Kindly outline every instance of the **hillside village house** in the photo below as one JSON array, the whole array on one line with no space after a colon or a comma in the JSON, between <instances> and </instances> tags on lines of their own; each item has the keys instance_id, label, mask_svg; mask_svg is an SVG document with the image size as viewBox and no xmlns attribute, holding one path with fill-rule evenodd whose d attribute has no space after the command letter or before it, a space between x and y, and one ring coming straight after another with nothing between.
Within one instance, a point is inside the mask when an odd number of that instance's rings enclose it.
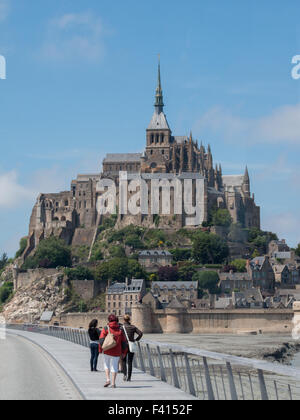
<instances>
[{"instance_id":1,"label":"hillside village house","mask_svg":"<svg viewBox=\"0 0 300 420\"><path fill-rule=\"evenodd\" d=\"M287 265L275 264L274 266L273 264L273 269L275 277L275 281L277 284L284 285L292 284L292 277L290 273L289 269Z\"/></svg>"},{"instance_id":2,"label":"hillside village house","mask_svg":"<svg viewBox=\"0 0 300 420\"><path fill-rule=\"evenodd\" d=\"M261 257L257 257L250 261L248 260L246 265L247 271L250 277L253 282L253 287L257 288L258 287L262 289L260 290L273 292L275 288L275 277L273 269L270 260L269 256L263 256Z\"/></svg>"},{"instance_id":3,"label":"hillside village house","mask_svg":"<svg viewBox=\"0 0 300 420\"><path fill-rule=\"evenodd\" d=\"M133 279L130 283L127 279L125 283L119 283L117 282L112 284L107 287L106 296L106 312L112 313L118 316L121 316L125 314L131 314L131 309L133 305L139 303L145 295L146 291L145 280L137 279Z\"/></svg>"},{"instance_id":4,"label":"hillside village house","mask_svg":"<svg viewBox=\"0 0 300 420\"><path fill-rule=\"evenodd\" d=\"M139 252L139 262L143 268L144 267L147 270L155 272L156 271L161 267L167 266L171 266L172 265L173 257L171 253L169 251L165 250L145 250L147 251L143 251Z\"/></svg>"},{"instance_id":5,"label":"hillside village house","mask_svg":"<svg viewBox=\"0 0 300 420\"><path fill-rule=\"evenodd\" d=\"M175 296L180 302L186 301L190 302L198 300L198 282L192 282L194 281L186 282L182 281L172 282L161 282L153 282L152 285L151 291L154 297L156 297L160 302L162 304L166 305L173 301Z\"/></svg>"},{"instance_id":6,"label":"hillside village house","mask_svg":"<svg viewBox=\"0 0 300 420\"><path fill-rule=\"evenodd\" d=\"M224 292L228 293L232 292L235 290L242 290L249 289L253 287L253 281L251 278L249 273L235 273L231 272L227 273L222 273L222 272L218 274L220 279L219 286L224 294Z\"/></svg>"}]
</instances>

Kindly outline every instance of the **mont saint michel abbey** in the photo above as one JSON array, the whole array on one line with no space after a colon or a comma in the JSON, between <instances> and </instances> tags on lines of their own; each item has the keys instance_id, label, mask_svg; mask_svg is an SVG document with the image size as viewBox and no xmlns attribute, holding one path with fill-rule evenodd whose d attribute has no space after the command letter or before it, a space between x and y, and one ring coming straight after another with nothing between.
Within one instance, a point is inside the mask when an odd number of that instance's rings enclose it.
<instances>
[{"instance_id":1,"label":"mont saint michel abbey","mask_svg":"<svg viewBox=\"0 0 300 420\"><path fill-rule=\"evenodd\" d=\"M78 175L77 179L72 181L70 191L51 194L40 194L35 205L30 220L29 239L27 254L31 252L43 238L55 235L65 239L67 243L75 245L82 244L91 245L96 234L97 229L102 221L97 211L96 205L99 194L97 190L97 184L100 179L108 178L114 180L118 187L119 171L126 171L130 174L139 174L145 177L150 174L195 174L204 180L204 190L203 194L204 210L203 220L207 221L209 210L213 207L228 209L234 222L238 222L244 227L260 227L260 210L250 192L250 181L247 167L243 175L223 175L221 165L214 166L212 153L210 145L206 147L191 136L177 136L173 134L164 111L163 95L159 64L158 73L158 79L155 98L154 112L146 132L146 146L143 153L136 153L108 154L104 160L102 173L85 175ZM119 215L117 226L132 224L148 227L160 227L164 229L178 229L186 225L184 215L168 216L160 215L158 226L154 215Z\"/></svg>"}]
</instances>

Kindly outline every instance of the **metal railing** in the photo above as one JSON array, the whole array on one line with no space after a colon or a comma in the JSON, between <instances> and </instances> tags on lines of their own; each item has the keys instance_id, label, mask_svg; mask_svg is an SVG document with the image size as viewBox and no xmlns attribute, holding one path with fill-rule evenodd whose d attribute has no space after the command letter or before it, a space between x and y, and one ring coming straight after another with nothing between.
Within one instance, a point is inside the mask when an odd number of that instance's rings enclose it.
<instances>
[{"instance_id":1,"label":"metal railing","mask_svg":"<svg viewBox=\"0 0 300 420\"><path fill-rule=\"evenodd\" d=\"M288 366L224 354L151 341L143 340L138 343L138 350L134 360L134 367L152 376L200 399L207 400L300 400L300 370ZM89 336L86 330L67 327L60 327L25 324L26 325L7 325L7 329L13 329L48 335L86 347L90 346Z\"/></svg>"}]
</instances>

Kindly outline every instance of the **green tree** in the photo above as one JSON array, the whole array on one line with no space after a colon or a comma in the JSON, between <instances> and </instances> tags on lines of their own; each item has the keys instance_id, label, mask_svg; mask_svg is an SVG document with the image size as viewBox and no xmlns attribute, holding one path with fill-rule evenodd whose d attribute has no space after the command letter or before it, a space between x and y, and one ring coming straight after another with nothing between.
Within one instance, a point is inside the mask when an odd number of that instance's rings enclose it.
<instances>
[{"instance_id":1,"label":"green tree","mask_svg":"<svg viewBox=\"0 0 300 420\"><path fill-rule=\"evenodd\" d=\"M218 287L219 280L219 276L217 272L213 271L202 271L194 274L193 279L193 281L198 281L198 286L201 291L203 291L208 290L210 294L219 294L220 291Z\"/></svg>"},{"instance_id":2,"label":"green tree","mask_svg":"<svg viewBox=\"0 0 300 420\"><path fill-rule=\"evenodd\" d=\"M8 257L6 253L3 253L0 259L0 270L4 269L6 266L9 260L8 261Z\"/></svg>"},{"instance_id":3,"label":"green tree","mask_svg":"<svg viewBox=\"0 0 300 420\"><path fill-rule=\"evenodd\" d=\"M197 232L193 239L192 254L193 257L196 262L202 264L219 264L223 263L229 254L229 249L225 241L217 235L204 232Z\"/></svg>"},{"instance_id":4,"label":"green tree","mask_svg":"<svg viewBox=\"0 0 300 420\"><path fill-rule=\"evenodd\" d=\"M27 259L24 264L22 268L24 269L41 267L48 268L55 268L59 266L64 267L70 267L72 264L71 254L71 250L64 241L56 237L53 236L49 238L42 240L39 244L37 248L34 256Z\"/></svg>"},{"instance_id":5,"label":"green tree","mask_svg":"<svg viewBox=\"0 0 300 420\"><path fill-rule=\"evenodd\" d=\"M128 266L127 277L131 279L133 278L140 279L144 279L146 278L146 274L142 266L137 261L133 259L129 259L128 262Z\"/></svg>"},{"instance_id":6,"label":"green tree","mask_svg":"<svg viewBox=\"0 0 300 420\"><path fill-rule=\"evenodd\" d=\"M191 281L193 277L196 272L196 268L195 265L191 264L185 264L178 269L179 276L179 280L184 281Z\"/></svg>"},{"instance_id":7,"label":"green tree","mask_svg":"<svg viewBox=\"0 0 300 420\"><path fill-rule=\"evenodd\" d=\"M170 250L170 252L173 256L173 260L176 262L182 261L186 261L190 259L191 257L191 250L189 249L183 249L178 248Z\"/></svg>"},{"instance_id":8,"label":"green tree","mask_svg":"<svg viewBox=\"0 0 300 420\"><path fill-rule=\"evenodd\" d=\"M126 258L125 250L123 246L117 245L119 246L111 246L109 249L110 256L113 258Z\"/></svg>"},{"instance_id":9,"label":"green tree","mask_svg":"<svg viewBox=\"0 0 300 420\"><path fill-rule=\"evenodd\" d=\"M24 252L27 246L27 242L28 238L26 237L22 237L24 238L21 238L19 245L19 249L16 254L15 257L16 258L18 258L23 255Z\"/></svg>"},{"instance_id":10,"label":"green tree","mask_svg":"<svg viewBox=\"0 0 300 420\"><path fill-rule=\"evenodd\" d=\"M217 209L213 214L212 218L212 222L214 226L218 226L229 227L233 221L229 211L226 209Z\"/></svg>"},{"instance_id":11,"label":"green tree","mask_svg":"<svg viewBox=\"0 0 300 420\"><path fill-rule=\"evenodd\" d=\"M92 272L89 268L82 266L78 266L75 268L67 268L65 271L66 275L67 275L69 280L92 280L94 277Z\"/></svg>"},{"instance_id":12,"label":"green tree","mask_svg":"<svg viewBox=\"0 0 300 420\"><path fill-rule=\"evenodd\" d=\"M0 304L5 304L9 300L13 293L13 283L11 282L7 282L3 284L3 285L0 289Z\"/></svg>"},{"instance_id":13,"label":"green tree","mask_svg":"<svg viewBox=\"0 0 300 420\"><path fill-rule=\"evenodd\" d=\"M102 283L106 283L110 280L111 281L120 281L120 282L124 281L128 273L128 260L125 258L114 258L97 266L95 270L95 279Z\"/></svg>"},{"instance_id":14,"label":"green tree","mask_svg":"<svg viewBox=\"0 0 300 420\"><path fill-rule=\"evenodd\" d=\"M295 250L295 254L300 257L300 242Z\"/></svg>"},{"instance_id":15,"label":"green tree","mask_svg":"<svg viewBox=\"0 0 300 420\"><path fill-rule=\"evenodd\" d=\"M260 256L260 254L258 250L256 249L255 249L252 255L252 258L255 258Z\"/></svg>"},{"instance_id":16,"label":"green tree","mask_svg":"<svg viewBox=\"0 0 300 420\"><path fill-rule=\"evenodd\" d=\"M242 272L246 272L246 260L244 259L235 259L235 260L231 262L231 266L232 265L236 268L237 272L244 273Z\"/></svg>"}]
</instances>

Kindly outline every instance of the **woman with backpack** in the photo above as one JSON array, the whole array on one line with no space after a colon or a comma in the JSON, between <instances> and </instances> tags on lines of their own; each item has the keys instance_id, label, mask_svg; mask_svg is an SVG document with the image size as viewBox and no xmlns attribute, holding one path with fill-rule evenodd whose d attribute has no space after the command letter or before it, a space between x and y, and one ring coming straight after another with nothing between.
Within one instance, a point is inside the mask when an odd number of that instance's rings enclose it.
<instances>
[{"instance_id":1,"label":"woman with backpack","mask_svg":"<svg viewBox=\"0 0 300 420\"><path fill-rule=\"evenodd\" d=\"M95 371L97 372L97 368L99 353L99 348L100 330L96 327L98 327L98 320L94 319L94 321L93 319L89 325L89 327L88 332L90 340L91 358L90 363L92 372Z\"/></svg>"},{"instance_id":2,"label":"woman with backpack","mask_svg":"<svg viewBox=\"0 0 300 420\"><path fill-rule=\"evenodd\" d=\"M106 382L104 387L112 386L112 388L116 388L116 381L118 370L120 357L124 358L128 350L128 346L126 338L123 331L120 327L118 318L113 314L108 317L108 326L103 329L101 333L100 339L100 343L101 349L104 354L104 366L106 377ZM112 379L111 381L110 374L112 372Z\"/></svg>"},{"instance_id":3,"label":"woman with backpack","mask_svg":"<svg viewBox=\"0 0 300 420\"><path fill-rule=\"evenodd\" d=\"M136 346L135 342L140 341L143 336L143 332L142 332L135 326L131 324L131 320L130 316L126 314L123 318L124 320L123 329L128 342L129 348L128 352L123 360L123 372L124 376L123 380L129 382L131 381L133 362L134 357L136 350ZM138 336L135 340L135 333ZM128 369L126 368L128 364Z\"/></svg>"}]
</instances>

